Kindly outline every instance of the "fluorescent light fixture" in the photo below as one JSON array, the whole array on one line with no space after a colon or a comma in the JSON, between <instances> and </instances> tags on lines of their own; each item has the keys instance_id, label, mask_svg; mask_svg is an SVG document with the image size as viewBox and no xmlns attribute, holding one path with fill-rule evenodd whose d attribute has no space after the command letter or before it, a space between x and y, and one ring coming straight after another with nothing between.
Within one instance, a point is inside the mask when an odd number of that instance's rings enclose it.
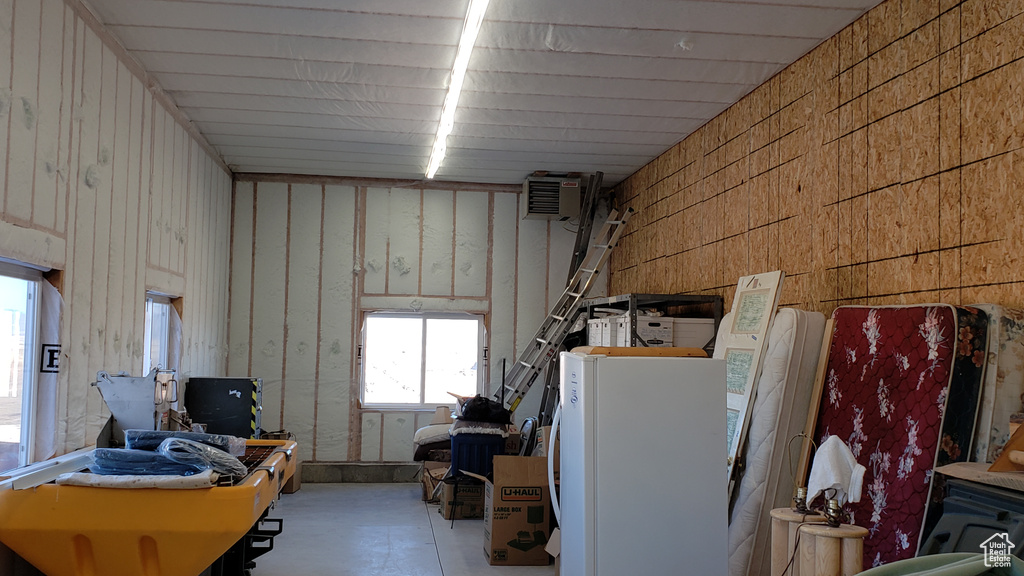
<instances>
[{"instance_id":1,"label":"fluorescent light fixture","mask_svg":"<svg viewBox=\"0 0 1024 576\"><path fill-rule=\"evenodd\" d=\"M489 0L471 0L464 25L451 75L448 91L443 104L442 111L437 132L426 172L426 178L433 178L446 154L446 141L454 126L454 117L471 55Z\"/></svg>"}]
</instances>

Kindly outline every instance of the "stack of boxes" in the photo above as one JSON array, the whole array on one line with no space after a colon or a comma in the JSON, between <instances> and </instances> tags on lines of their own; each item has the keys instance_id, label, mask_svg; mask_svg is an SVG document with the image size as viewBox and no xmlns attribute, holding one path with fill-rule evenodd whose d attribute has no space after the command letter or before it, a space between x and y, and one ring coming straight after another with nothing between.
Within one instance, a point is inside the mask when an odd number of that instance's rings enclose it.
<instances>
[{"instance_id":1,"label":"stack of boxes","mask_svg":"<svg viewBox=\"0 0 1024 576\"><path fill-rule=\"evenodd\" d=\"M552 518L547 473L547 457L538 455L533 456L505 455L498 454L491 457L487 475L466 473L456 478L451 477L435 480L442 484L439 511L445 519L483 518L484 552L490 565L549 565L551 557L546 548L551 535ZM542 453L551 448L550 426L537 431L539 446L543 446ZM557 459L557 441L554 445ZM515 447L518 453L518 443L513 443ZM518 432L510 435L518 438Z\"/></svg>"},{"instance_id":2,"label":"stack of boxes","mask_svg":"<svg viewBox=\"0 0 1024 576\"><path fill-rule=\"evenodd\" d=\"M636 319L636 334L650 346L657 347L679 347L702 348L715 338L714 318L679 318L656 316L642 316L638 315ZM617 347L631 346L633 327L628 314L589 319L587 324L588 336L588 346Z\"/></svg>"},{"instance_id":3,"label":"stack of boxes","mask_svg":"<svg viewBox=\"0 0 1024 576\"><path fill-rule=\"evenodd\" d=\"M603 347L616 346L618 329L617 316L607 316L588 320L587 330L589 346L599 346Z\"/></svg>"}]
</instances>

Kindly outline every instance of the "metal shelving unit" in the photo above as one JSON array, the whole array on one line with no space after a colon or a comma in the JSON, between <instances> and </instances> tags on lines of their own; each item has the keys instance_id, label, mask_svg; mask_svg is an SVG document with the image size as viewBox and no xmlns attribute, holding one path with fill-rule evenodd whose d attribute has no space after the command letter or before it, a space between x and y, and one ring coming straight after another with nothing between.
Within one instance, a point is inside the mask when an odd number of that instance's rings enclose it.
<instances>
[{"instance_id":1,"label":"metal shelving unit","mask_svg":"<svg viewBox=\"0 0 1024 576\"><path fill-rule=\"evenodd\" d=\"M658 294L626 294L609 297L586 299L583 304L587 309L587 319L595 318L594 311L598 308L611 308L626 311L630 318L630 323L633 328L630 337L631 346L647 346L636 332L637 310L644 308L649 309L653 308L667 315L673 308L692 307L702 315L690 317L713 317L716 335L724 313L724 299L718 295ZM714 347L714 338L704 348L710 355Z\"/></svg>"}]
</instances>

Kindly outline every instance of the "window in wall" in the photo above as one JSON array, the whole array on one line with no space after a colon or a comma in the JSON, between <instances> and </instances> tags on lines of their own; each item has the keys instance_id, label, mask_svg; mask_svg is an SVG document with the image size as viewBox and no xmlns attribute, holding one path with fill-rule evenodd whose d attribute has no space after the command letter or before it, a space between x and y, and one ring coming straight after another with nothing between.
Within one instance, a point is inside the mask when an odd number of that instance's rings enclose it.
<instances>
[{"instance_id":1,"label":"window in wall","mask_svg":"<svg viewBox=\"0 0 1024 576\"><path fill-rule=\"evenodd\" d=\"M147 375L153 367L168 368L170 360L171 334L171 306L170 299L162 296L148 294L146 298L143 367L142 375Z\"/></svg>"},{"instance_id":2,"label":"window in wall","mask_svg":"<svg viewBox=\"0 0 1024 576\"><path fill-rule=\"evenodd\" d=\"M479 392L482 379L483 318L477 315L456 313L408 313L374 312L366 315L363 332L362 356L362 400L365 405L397 407L416 407L425 405L454 404L454 399L449 392L463 396L472 396Z\"/></svg>"},{"instance_id":3,"label":"window in wall","mask_svg":"<svg viewBox=\"0 0 1024 576\"><path fill-rule=\"evenodd\" d=\"M0 262L0 472L26 465L31 461L36 368L37 368L39 301L38 295L40 276L38 272Z\"/></svg>"}]
</instances>

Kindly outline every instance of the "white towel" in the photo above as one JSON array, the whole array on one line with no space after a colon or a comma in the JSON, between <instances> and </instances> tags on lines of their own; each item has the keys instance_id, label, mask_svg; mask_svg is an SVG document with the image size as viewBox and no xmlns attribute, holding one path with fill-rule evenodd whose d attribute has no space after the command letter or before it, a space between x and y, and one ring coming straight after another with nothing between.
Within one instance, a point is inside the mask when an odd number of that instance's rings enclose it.
<instances>
[{"instance_id":1,"label":"white towel","mask_svg":"<svg viewBox=\"0 0 1024 576\"><path fill-rule=\"evenodd\" d=\"M835 489L837 493L836 498L841 506L846 502L859 502L866 468L858 463L851 450L839 437L832 435L817 449L813 462L808 483L808 504L826 489Z\"/></svg>"}]
</instances>

